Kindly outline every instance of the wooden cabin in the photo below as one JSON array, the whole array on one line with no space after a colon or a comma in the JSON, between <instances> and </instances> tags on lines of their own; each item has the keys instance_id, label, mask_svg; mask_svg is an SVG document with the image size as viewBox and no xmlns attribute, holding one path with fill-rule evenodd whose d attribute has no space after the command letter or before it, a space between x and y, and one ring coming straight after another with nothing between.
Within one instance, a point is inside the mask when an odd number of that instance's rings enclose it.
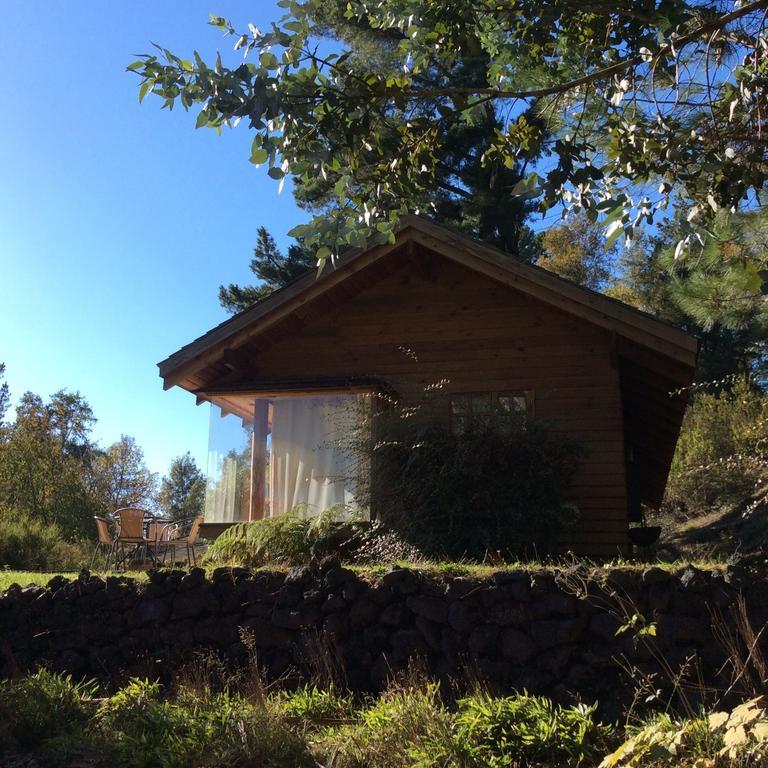
<instances>
[{"instance_id":1,"label":"wooden cabin","mask_svg":"<svg viewBox=\"0 0 768 768\"><path fill-rule=\"evenodd\" d=\"M396 398L401 407L421 404L429 391L446 419L487 407L488 402L520 405L582 445L584 453L570 495L580 511L580 523L566 546L583 555L610 556L627 549L629 524L639 521L641 506L658 507L663 495L696 363L698 343L694 337L616 300L574 284L540 268L521 264L496 250L417 216L403 218L394 242L353 253L318 277L309 273L186 345L158 365L166 389L178 385L196 396L197 403L212 403L211 436L227 421L237 421L239 445L212 446L209 456L209 498L214 484L219 495L206 501L206 525L210 532L237 521L284 513L298 502L317 512L321 506L353 502L353 481L338 479L340 458L322 425L337 414L355 412L364 397ZM236 468L225 478L227 462Z\"/></svg>"}]
</instances>

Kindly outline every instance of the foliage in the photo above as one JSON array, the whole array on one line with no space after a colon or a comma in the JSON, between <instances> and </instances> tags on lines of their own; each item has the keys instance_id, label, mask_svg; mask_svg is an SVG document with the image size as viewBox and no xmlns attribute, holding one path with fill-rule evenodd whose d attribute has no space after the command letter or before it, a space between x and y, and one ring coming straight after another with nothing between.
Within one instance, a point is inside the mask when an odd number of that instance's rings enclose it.
<instances>
[{"instance_id":1,"label":"foliage","mask_svg":"<svg viewBox=\"0 0 768 768\"><path fill-rule=\"evenodd\" d=\"M119 441L97 455L95 463L96 485L102 498L106 501L110 511L123 507L153 508L155 503L157 476L148 469L144 461L143 451L134 438L123 434Z\"/></svg>"},{"instance_id":2,"label":"foliage","mask_svg":"<svg viewBox=\"0 0 768 768\"><path fill-rule=\"evenodd\" d=\"M48 571L77 569L85 565L90 559L90 546L83 541L67 541L55 524L47 525L17 510L0 508L0 568L13 569L27 569Z\"/></svg>"},{"instance_id":3,"label":"foliage","mask_svg":"<svg viewBox=\"0 0 768 768\"><path fill-rule=\"evenodd\" d=\"M361 245L367 236L390 237L396 219L440 186L442 166L452 131L478 126L491 114L500 125L480 159L481 169L500 174L543 153L543 161L514 192L535 201L542 212L560 204L604 219L611 237L628 234L674 199L692 200L683 245L692 243L710 211L735 208L759 193L765 184L766 55L762 0L742 3L671 0L662 4L589 4L568 0L543 5L529 0L517 3L404 0L348 3L345 18L360 27L374 29L390 38L389 55L397 67L381 68L381 58L354 57L348 47L326 55L314 36L317 1L284 0L285 16L268 30L237 31L227 19L212 15L211 24L232 36L244 59L228 67L220 56L209 65L196 53L188 61L163 48L128 65L140 77L139 98L154 93L166 106L201 107L195 125L218 129L244 119L254 133L251 160L279 181L291 173L303 182L334 176L334 205L297 232L322 262L346 245ZM477 62L471 78L457 77L465 57Z\"/></svg>"},{"instance_id":4,"label":"foliage","mask_svg":"<svg viewBox=\"0 0 768 768\"><path fill-rule=\"evenodd\" d=\"M289 246L287 253L283 254L278 248L272 236L264 227L259 227L257 235L257 243L250 264L250 270L261 283L255 286L221 285L219 289L219 300L222 307L231 313L243 311L253 304L307 272L316 263L309 253L298 242Z\"/></svg>"},{"instance_id":5,"label":"foliage","mask_svg":"<svg viewBox=\"0 0 768 768\"><path fill-rule=\"evenodd\" d=\"M96 417L82 394L59 390L46 401L31 392L24 393L18 403L14 419L0 424L0 525L4 533L0 546L0 566L31 568L67 568L82 565L82 540L95 537L94 515L103 515L122 505L152 506L155 479L144 463L142 452L134 439L126 436L104 451L89 437ZM19 558L22 552L31 559L25 561Z\"/></svg>"},{"instance_id":6,"label":"foliage","mask_svg":"<svg viewBox=\"0 0 768 768\"><path fill-rule=\"evenodd\" d=\"M595 720L596 706L562 707L545 698L524 694L512 697L495 698L483 693L461 700L458 704L456 739L460 744L464 744L475 765L491 768L505 768L512 765L593 765L608 743L611 730Z\"/></svg>"},{"instance_id":7,"label":"foliage","mask_svg":"<svg viewBox=\"0 0 768 768\"><path fill-rule=\"evenodd\" d=\"M611 269L615 254L615 245L605 249L602 230L600 226L582 215L572 217L564 224L546 229L541 238L543 253L536 264L576 283L595 290L603 290L608 286L611 275Z\"/></svg>"},{"instance_id":8,"label":"foliage","mask_svg":"<svg viewBox=\"0 0 768 768\"><path fill-rule=\"evenodd\" d=\"M351 718L355 712L355 706L353 698L349 695L337 690L333 687L325 688L320 688L316 686L306 686L296 691L277 694L277 700L280 711L287 716L312 722L331 721L337 721Z\"/></svg>"},{"instance_id":9,"label":"foliage","mask_svg":"<svg viewBox=\"0 0 768 768\"><path fill-rule=\"evenodd\" d=\"M395 766L412 766L422 768L444 765L466 765L462 760L463 748L452 739L453 717L440 698L439 687L433 683L425 686L395 686L386 692L372 705L361 712L359 723L342 727L326 737L325 751L333 756L332 768L391 768Z\"/></svg>"},{"instance_id":10,"label":"foliage","mask_svg":"<svg viewBox=\"0 0 768 768\"><path fill-rule=\"evenodd\" d=\"M3 421L10 404L10 395L8 383L2 380L5 375L5 363L0 363L0 382L0 428L2 428Z\"/></svg>"},{"instance_id":11,"label":"foliage","mask_svg":"<svg viewBox=\"0 0 768 768\"><path fill-rule=\"evenodd\" d=\"M193 457L189 452L172 460L168 475L162 479L158 496L158 501L165 514L176 520L181 520L195 517L203 513L205 500L206 482L205 476L198 468Z\"/></svg>"},{"instance_id":12,"label":"foliage","mask_svg":"<svg viewBox=\"0 0 768 768\"><path fill-rule=\"evenodd\" d=\"M289 514L231 526L212 543L205 556L205 563L218 564L235 563L257 567L269 564L298 565L330 555L335 555L349 561L366 562L388 557L392 560L419 554L413 548L406 545L383 526L356 518L342 519L341 511L332 507L313 518L302 517L302 507L297 507Z\"/></svg>"},{"instance_id":13,"label":"foliage","mask_svg":"<svg viewBox=\"0 0 768 768\"><path fill-rule=\"evenodd\" d=\"M96 685L91 682L75 683L70 676L57 675L41 669L35 673L22 679L0 681L0 753L17 749L38 748L42 745L52 746L67 736L75 736L87 723L91 714L90 700L96 691Z\"/></svg>"},{"instance_id":14,"label":"foliage","mask_svg":"<svg viewBox=\"0 0 768 768\"><path fill-rule=\"evenodd\" d=\"M378 426L371 494L382 522L427 555L482 558L489 552L508 554L548 553L577 518L577 510L566 503L568 487L576 469L580 450L573 442L556 437L543 423L518 413L499 409L485 418L473 419L461 434L454 434L448 424L429 421L402 420L396 412Z\"/></svg>"},{"instance_id":15,"label":"foliage","mask_svg":"<svg viewBox=\"0 0 768 768\"><path fill-rule=\"evenodd\" d=\"M164 696L159 685L150 681L134 680L104 703L99 713L99 728L102 735L113 742L120 764L130 768L177 768L228 765L259 765L268 768L299 768L310 763L303 744L271 710L259 705L253 705L235 694L203 692L196 694L183 691L175 701Z\"/></svg>"},{"instance_id":16,"label":"foliage","mask_svg":"<svg viewBox=\"0 0 768 768\"><path fill-rule=\"evenodd\" d=\"M739 379L732 389L713 394L701 392L696 395L687 412L670 473L665 504L669 508L688 515L710 511L712 506L737 503L753 497L768 478L766 471L766 441L768 437L768 397L748 381Z\"/></svg>"}]
</instances>

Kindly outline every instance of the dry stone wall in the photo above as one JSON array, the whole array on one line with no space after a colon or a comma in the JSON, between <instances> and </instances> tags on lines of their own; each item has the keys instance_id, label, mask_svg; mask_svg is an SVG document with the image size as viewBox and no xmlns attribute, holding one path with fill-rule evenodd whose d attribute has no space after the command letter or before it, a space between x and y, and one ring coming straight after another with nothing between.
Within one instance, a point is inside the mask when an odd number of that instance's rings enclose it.
<instances>
[{"instance_id":1,"label":"dry stone wall","mask_svg":"<svg viewBox=\"0 0 768 768\"><path fill-rule=\"evenodd\" d=\"M763 583L744 584L737 571L706 572L689 567L674 574L659 568L603 570L601 578L583 576L577 571L561 576L542 570L499 571L486 579L430 576L411 569L395 569L373 580L329 560L317 566L297 568L287 573L221 568L206 576L204 570L151 572L148 581L83 574L73 582L57 576L44 587L11 587L0 599L0 675L11 676L41 664L71 674L117 680L128 674L165 678L204 648L240 663L255 655L269 678L292 676L296 681L333 678L357 690L379 690L413 659L437 678L482 679L498 690L524 689L556 696L575 693L585 698L605 700L629 695L628 664L658 676L660 688L667 683L658 654L673 668L693 659L709 684L726 682L725 653L713 635L713 614L729 623L738 595L742 595L756 627L768 620L768 597ZM617 634L627 610L655 623L656 637L638 638L631 630Z\"/></svg>"}]
</instances>

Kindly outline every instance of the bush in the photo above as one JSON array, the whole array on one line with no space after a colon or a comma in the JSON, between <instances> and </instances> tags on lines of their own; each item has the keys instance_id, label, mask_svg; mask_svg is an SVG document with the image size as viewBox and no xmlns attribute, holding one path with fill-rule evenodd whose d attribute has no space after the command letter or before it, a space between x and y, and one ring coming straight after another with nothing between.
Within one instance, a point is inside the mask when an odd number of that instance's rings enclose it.
<instances>
[{"instance_id":1,"label":"bush","mask_svg":"<svg viewBox=\"0 0 768 768\"><path fill-rule=\"evenodd\" d=\"M576 520L576 509L566 503L567 490L577 467L579 449L574 443L559 439L540 422L500 410L483 419L474 419L463 433L455 436L445 424L419 424L396 418L382 427L371 475L371 496L382 522L427 555L456 559L462 557L483 558L488 551L518 556L545 553L553 549ZM407 432L403 437L403 423Z\"/></svg>"},{"instance_id":2,"label":"bush","mask_svg":"<svg viewBox=\"0 0 768 768\"><path fill-rule=\"evenodd\" d=\"M96 690L96 684L91 682L74 683L71 676L56 675L42 669L34 674L19 680L0 682L0 752L22 749L36 748L44 752L49 745L52 751L61 751L62 743L69 737L76 737L88 721L93 707L91 699Z\"/></svg>"},{"instance_id":3,"label":"bush","mask_svg":"<svg viewBox=\"0 0 768 768\"><path fill-rule=\"evenodd\" d=\"M712 511L713 507L746 503L768 479L766 464L768 457L768 398L748 381L738 381L731 390L713 394L701 393L696 395L686 414L670 473L665 502L666 509L688 516Z\"/></svg>"},{"instance_id":4,"label":"bush","mask_svg":"<svg viewBox=\"0 0 768 768\"><path fill-rule=\"evenodd\" d=\"M230 527L215 540L206 553L205 562L209 564L238 564L256 567L272 564L293 566L307 563L314 558L318 560L333 554L349 562L390 561L416 558L419 553L415 548L403 542L394 534L379 524L360 519L338 519L342 511L331 508L313 518L302 518L298 509L289 514L248 523L241 523Z\"/></svg>"},{"instance_id":5,"label":"bush","mask_svg":"<svg viewBox=\"0 0 768 768\"><path fill-rule=\"evenodd\" d=\"M469 757L477 764L491 768L506 768L513 765L564 765L576 767L585 764L593 765L606 748L610 731L595 721L595 707L561 707L542 697L522 694L514 697L494 698L487 695L476 695L459 701L456 722L456 739L465 746Z\"/></svg>"},{"instance_id":6,"label":"bush","mask_svg":"<svg viewBox=\"0 0 768 768\"><path fill-rule=\"evenodd\" d=\"M90 555L90 546L84 542L67 542L56 525L47 525L20 514L16 514L14 510L0 510L0 567L15 570L33 570L48 571L77 570L88 562Z\"/></svg>"},{"instance_id":7,"label":"bush","mask_svg":"<svg viewBox=\"0 0 768 768\"><path fill-rule=\"evenodd\" d=\"M324 721L335 721L349 719L354 715L355 707L353 699L350 695L341 693L332 687L326 688L319 688L315 686L306 686L294 692L278 694L277 700L281 711L288 717L311 721L320 724Z\"/></svg>"},{"instance_id":8,"label":"bush","mask_svg":"<svg viewBox=\"0 0 768 768\"><path fill-rule=\"evenodd\" d=\"M293 732L276 712L265 706L252 704L241 697L227 693L181 692L176 700L166 699L157 683L135 680L104 703L99 716L99 729L104 739L113 744L117 763L128 768L199 768L226 765L257 765L266 768L300 768L311 763L303 741Z\"/></svg>"},{"instance_id":9,"label":"bush","mask_svg":"<svg viewBox=\"0 0 768 768\"><path fill-rule=\"evenodd\" d=\"M385 693L370 707L362 711L359 723L341 728L326 735L322 748L324 755L334 755L331 764L334 768L398 768L408 766L423 768L466 765L462 757L463 751L452 736L452 716L440 700L438 685L431 684L421 687L394 688Z\"/></svg>"}]
</instances>

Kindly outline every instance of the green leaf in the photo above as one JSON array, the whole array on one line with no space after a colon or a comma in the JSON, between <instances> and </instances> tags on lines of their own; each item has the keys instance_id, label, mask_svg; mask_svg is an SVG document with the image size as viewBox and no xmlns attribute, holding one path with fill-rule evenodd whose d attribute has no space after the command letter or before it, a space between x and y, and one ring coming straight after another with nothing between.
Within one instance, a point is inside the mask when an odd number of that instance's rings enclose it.
<instances>
[{"instance_id":1,"label":"green leaf","mask_svg":"<svg viewBox=\"0 0 768 768\"><path fill-rule=\"evenodd\" d=\"M141 85L139 89L139 95L138 97L140 104L152 86L152 82L146 79Z\"/></svg>"},{"instance_id":2,"label":"green leaf","mask_svg":"<svg viewBox=\"0 0 768 768\"><path fill-rule=\"evenodd\" d=\"M250 162L256 165L260 165L267 161L269 155L268 151L259 145L260 137L257 136L253 143L250 158Z\"/></svg>"},{"instance_id":3,"label":"green leaf","mask_svg":"<svg viewBox=\"0 0 768 768\"><path fill-rule=\"evenodd\" d=\"M272 178L278 180L282 179L285 175L282 169L276 166L272 166L268 171L268 175Z\"/></svg>"},{"instance_id":4,"label":"green leaf","mask_svg":"<svg viewBox=\"0 0 768 768\"><path fill-rule=\"evenodd\" d=\"M330 257L331 251L329 247L325 246L321 246L316 253L316 257L319 262L321 262Z\"/></svg>"},{"instance_id":5,"label":"green leaf","mask_svg":"<svg viewBox=\"0 0 768 768\"><path fill-rule=\"evenodd\" d=\"M276 69L279 65L278 59L273 53L269 52L263 52L260 56L260 62L261 66L267 69L271 70Z\"/></svg>"}]
</instances>

